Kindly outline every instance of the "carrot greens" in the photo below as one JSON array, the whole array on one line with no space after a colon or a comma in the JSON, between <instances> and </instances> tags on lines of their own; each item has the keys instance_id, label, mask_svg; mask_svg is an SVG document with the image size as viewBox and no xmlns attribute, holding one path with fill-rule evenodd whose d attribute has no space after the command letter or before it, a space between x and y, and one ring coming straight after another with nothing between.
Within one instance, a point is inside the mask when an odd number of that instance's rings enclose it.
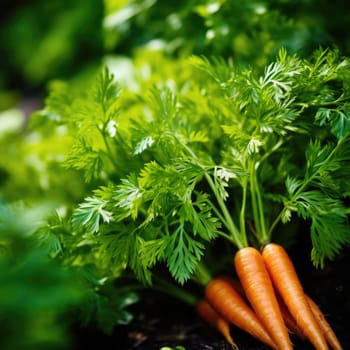
<instances>
[{"instance_id":1,"label":"carrot greens","mask_svg":"<svg viewBox=\"0 0 350 350\"><path fill-rule=\"evenodd\" d=\"M84 242L88 239L103 265L115 269L131 269L137 278L148 284L152 283L152 272L158 263L165 264L176 281L182 284L194 275L198 264L211 249L213 240L227 240L237 248L268 243L273 235L279 235L283 241L283 224L299 218L309 221L313 247L312 258L315 265L324 266L325 259L333 259L350 240L348 233L348 210L346 202L350 190L348 180L350 151L349 142L349 61L331 50L317 51L310 60L291 55L281 48L275 61L258 73L220 58L193 57L189 60L182 60L179 65L187 66L186 75L180 73L179 68L169 77L161 76L157 82L139 81L139 94L114 81L112 73L105 67L89 91L78 91L72 86L57 83L52 89L44 110L34 116L35 125L56 124L57 128L65 127L71 143L70 150L65 161L66 166L83 171L85 179L92 187L92 192L77 206L71 218L77 241Z\"/></svg>"}]
</instances>

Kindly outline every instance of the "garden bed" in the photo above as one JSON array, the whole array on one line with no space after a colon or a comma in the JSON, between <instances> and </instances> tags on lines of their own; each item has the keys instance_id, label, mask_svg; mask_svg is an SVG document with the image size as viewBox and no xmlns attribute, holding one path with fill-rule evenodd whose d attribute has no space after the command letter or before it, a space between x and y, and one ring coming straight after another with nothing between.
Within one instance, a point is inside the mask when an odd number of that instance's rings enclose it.
<instances>
[{"instance_id":1,"label":"garden bed","mask_svg":"<svg viewBox=\"0 0 350 350\"><path fill-rule=\"evenodd\" d=\"M142 295L142 302L135 305L132 310L135 316L130 325L117 327L111 336L107 336L90 329L85 329L79 336L77 350L87 349L94 343L100 344L100 349L137 350L157 350L167 346L174 348L181 345L187 350L228 350L232 349L216 331L208 327L196 314L193 308L161 294L152 294L148 291ZM350 309L350 254L349 250L343 252L334 262L328 263L324 270L316 270L308 259L307 247L296 246L291 252L291 256L298 271L306 292L316 300L332 325L345 350L350 344L349 323ZM232 329L232 335L241 350L265 350L270 349L238 329ZM308 343L292 337L295 349L302 350L312 350L313 346Z\"/></svg>"}]
</instances>

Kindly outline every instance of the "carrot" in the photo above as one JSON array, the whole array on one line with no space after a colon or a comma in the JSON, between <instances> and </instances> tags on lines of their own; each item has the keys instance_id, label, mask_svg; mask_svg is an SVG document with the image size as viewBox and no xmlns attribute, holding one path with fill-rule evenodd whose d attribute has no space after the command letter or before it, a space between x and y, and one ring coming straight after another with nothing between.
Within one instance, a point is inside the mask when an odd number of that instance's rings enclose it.
<instances>
[{"instance_id":1,"label":"carrot","mask_svg":"<svg viewBox=\"0 0 350 350\"><path fill-rule=\"evenodd\" d=\"M297 336L300 340L305 340L306 338L302 331L291 314L290 313L284 302L278 294L277 298L284 321L289 331Z\"/></svg>"},{"instance_id":2,"label":"carrot","mask_svg":"<svg viewBox=\"0 0 350 350\"><path fill-rule=\"evenodd\" d=\"M329 349L321 328L315 318L307 301L300 281L294 268L294 266L287 253L283 247L277 244L269 243L263 249L262 255L274 285L290 312L305 335L317 350L325 350Z\"/></svg>"},{"instance_id":3,"label":"carrot","mask_svg":"<svg viewBox=\"0 0 350 350\"><path fill-rule=\"evenodd\" d=\"M321 328L328 343L331 347L334 350L341 350L343 349L333 330L320 309L316 303L307 295L305 295L308 303L309 304L312 311Z\"/></svg>"},{"instance_id":4,"label":"carrot","mask_svg":"<svg viewBox=\"0 0 350 350\"><path fill-rule=\"evenodd\" d=\"M220 316L213 307L209 304L207 300L201 298L197 304L197 311L201 318L213 327L217 329L224 337L228 343L232 346L233 349L238 350L238 347L233 340L230 333L230 326L227 320Z\"/></svg>"},{"instance_id":5,"label":"carrot","mask_svg":"<svg viewBox=\"0 0 350 350\"><path fill-rule=\"evenodd\" d=\"M276 295L277 300L280 307L281 313L285 324L288 330L302 340L306 339L304 334L303 334L301 330L296 323L296 322L293 317L290 313L285 304L279 295ZM236 291L244 298L246 298L246 296L242 287L242 286L239 281L228 276L224 275L223 275L219 278L225 279L229 282Z\"/></svg>"},{"instance_id":6,"label":"carrot","mask_svg":"<svg viewBox=\"0 0 350 350\"><path fill-rule=\"evenodd\" d=\"M293 347L277 301L273 286L265 266L263 258L260 252L256 249L252 247L247 247L239 250L235 255L234 262L237 274L248 299L258 317L267 330L271 337L277 345L279 349L288 350L292 350Z\"/></svg>"},{"instance_id":7,"label":"carrot","mask_svg":"<svg viewBox=\"0 0 350 350\"><path fill-rule=\"evenodd\" d=\"M246 297L244 291L241 284L238 280L226 275L220 275L216 278L221 279L227 281L240 295L244 300Z\"/></svg>"},{"instance_id":8,"label":"carrot","mask_svg":"<svg viewBox=\"0 0 350 350\"><path fill-rule=\"evenodd\" d=\"M332 348L334 350L343 350L342 347L333 330L318 306L309 296L305 294L307 300L315 317L319 322L319 324L325 336L328 343ZM285 324L290 332L296 335L299 339L303 340L307 339L304 334L289 311L281 297L277 294L276 296ZM227 280L236 291L244 298L246 297L244 293L243 289L239 281L230 277L226 275L223 275L219 278Z\"/></svg>"},{"instance_id":9,"label":"carrot","mask_svg":"<svg viewBox=\"0 0 350 350\"><path fill-rule=\"evenodd\" d=\"M273 349L277 349L276 345L261 324L259 320L253 311L239 294L232 286L229 281L225 280L226 279L215 278L206 286L205 291L206 299L219 314L234 325L250 334L262 342L268 345Z\"/></svg>"}]
</instances>

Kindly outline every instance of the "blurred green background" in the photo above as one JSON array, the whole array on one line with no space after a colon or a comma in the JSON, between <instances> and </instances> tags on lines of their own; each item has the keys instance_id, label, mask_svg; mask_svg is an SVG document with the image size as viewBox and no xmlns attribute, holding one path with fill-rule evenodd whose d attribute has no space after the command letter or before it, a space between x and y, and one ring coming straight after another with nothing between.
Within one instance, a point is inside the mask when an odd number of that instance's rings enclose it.
<instances>
[{"instance_id":1,"label":"blurred green background","mask_svg":"<svg viewBox=\"0 0 350 350\"><path fill-rule=\"evenodd\" d=\"M0 39L0 88L1 96L0 109L4 109L23 96L39 95L46 86L47 82L55 78L68 78L94 66L99 64L105 55L125 55L132 56L135 49L145 45L152 45L163 50L170 55L192 54L219 55L234 58L237 62L262 66L284 45L289 51L307 54L320 46L337 46L346 56L350 49L350 40L346 30L350 17L346 1L307 0L215 1L182 0L178 1L136 0L73 0L69 1L59 0L46 1L42 0L18 1L2 0Z\"/></svg>"}]
</instances>

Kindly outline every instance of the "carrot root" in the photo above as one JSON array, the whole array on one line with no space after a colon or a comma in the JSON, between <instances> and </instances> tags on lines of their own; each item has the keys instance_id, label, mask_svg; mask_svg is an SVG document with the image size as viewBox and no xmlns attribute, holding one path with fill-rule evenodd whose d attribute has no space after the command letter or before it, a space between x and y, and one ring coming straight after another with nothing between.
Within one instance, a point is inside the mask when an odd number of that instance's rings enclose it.
<instances>
[{"instance_id":1,"label":"carrot root","mask_svg":"<svg viewBox=\"0 0 350 350\"><path fill-rule=\"evenodd\" d=\"M292 262L283 247L277 244L271 243L265 246L262 253L267 269L271 277L273 284L277 290L297 324L302 330L306 337L314 346L318 350L328 350L329 348L324 335L320 327L318 322L315 318L307 301L300 281L295 270Z\"/></svg>"},{"instance_id":2,"label":"carrot root","mask_svg":"<svg viewBox=\"0 0 350 350\"><path fill-rule=\"evenodd\" d=\"M197 311L201 318L204 320L214 328L218 330L222 334L226 340L232 347L235 350L240 350L232 338L230 332L230 326L228 322L216 312L216 311L205 299L201 299L197 304Z\"/></svg>"},{"instance_id":3,"label":"carrot root","mask_svg":"<svg viewBox=\"0 0 350 350\"><path fill-rule=\"evenodd\" d=\"M303 340L307 339L306 338L304 334L289 311L285 304L279 295L277 295L277 297L281 312L286 326L290 332L291 333L296 335L299 339Z\"/></svg>"},{"instance_id":4,"label":"carrot root","mask_svg":"<svg viewBox=\"0 0 350 350\"><path fill-rule=\"evenodd\" d=\"M263 325L280 350L292 350L293 346L291 341L279 307L271 280L265 266L264 260L260 252L256 249L252 247L246 247L237 252L234 259L234 263L237 274L247 297L255 312Z\"/></svg>"},{"instance_id":5,"label":"carrot root","mask_svg":"<svg viewBox=\"0 0 350 350\"><path fill-rule=\"evenodd\" d=\"M326 319L323 313L320 309L318 305L307 295L305 295L308 303L309 304L312 311L321 328L328 343L333 350L343 350L343 349L337 337L332 328Z\"/></svg>"},{"instance_id":6,"label":"carrot root","mask_svg":"<svg viewBox=\"0 0 350 350\"><path fill-rule=\"evenodd\" d=\"M257 339L274 349L278 349L276 345L264 328L252 309L248 306L244 300L240 295L224 277L223 279L217 278L211 281L207 286L205 290L206 299L221 316L234 325L250 334Z\"/></svg>"}]
</instances>

